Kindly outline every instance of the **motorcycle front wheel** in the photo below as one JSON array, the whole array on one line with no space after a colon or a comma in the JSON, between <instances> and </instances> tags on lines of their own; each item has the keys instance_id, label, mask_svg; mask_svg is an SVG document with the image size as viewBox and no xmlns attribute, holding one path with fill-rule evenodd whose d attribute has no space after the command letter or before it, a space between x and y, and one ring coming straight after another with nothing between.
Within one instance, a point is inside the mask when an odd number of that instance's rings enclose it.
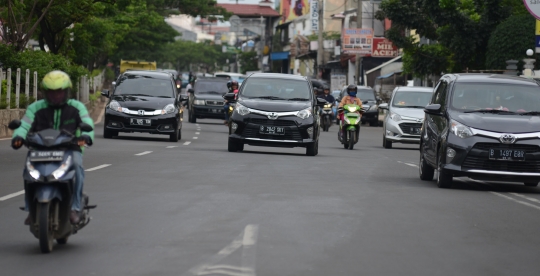
<instances>
[{"instance_id":1,"label":"motorcycle front wheel","mask_svg":"<svg viewBox=\"0 0 540 276\"><path fill-rule=\"evenodd\" d=\"M348 149L351 150L355 147L354 146L356 139L356 134L355 130L352 129L348 131Z\"/></svg>"},{"instance_id":2,"label":"motorcycle front wheel","mask_svg":"<svg viewBox=\"0 0 540 276\"><path fill-rule=\"evenodd\" d=\"M37 213L38 213L39 231L39 240L40 248L42 253L49 253L53 250L54 232L52 222L53 222L54 210L53 205L54 203L49 202L47 203L39 203Z\"/></svg>"}]
</instances>

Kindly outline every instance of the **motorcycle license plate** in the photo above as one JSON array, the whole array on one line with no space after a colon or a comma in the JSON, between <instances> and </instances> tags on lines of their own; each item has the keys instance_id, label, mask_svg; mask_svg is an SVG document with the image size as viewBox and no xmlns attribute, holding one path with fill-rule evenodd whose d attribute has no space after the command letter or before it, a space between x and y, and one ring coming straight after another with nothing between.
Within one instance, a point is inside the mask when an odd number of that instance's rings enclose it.
<instances>
[{"instance_id":1,"label":"motorcycle license plate","mask_svg":"<svg viewBox=\"0 0 540 276\"><path fill-rule=\"evenodd\" d=\"M284 127L268 126L260 126L260 132L261 134L278 135L284 135L285 133L285 129Z\"/></svg>"},{"instance_id":2,"label":"motorcycle license plate","mask_svg":"<svg viewBox=\"0 0 540 276\"><path fill-rule=\"evenodd\" d=\"M132 118L130 119L130 123L131 125L135 125L150 126L151 125L151 121L153 120L147 119L139 119Z\"/></svg>"},{"instance_id":3,"label":"motorcycle license plate","mask_svg":"<svg viewBox=\"0 0 540 276\"><path fill-rule=\"evenodd\" d=\"M494 160L515 161L525 161L525 151L521 150L498 149L497 149L490 149L489 152L489 159Z\"/></svg>"},{"instance_id":4,"label":"motorcycle license plate","mask_svg":"<svg viewBox=\"0 0 540 276\"><path fill-rule=\"evenodd\" d=\"M58 161L62 161L64 156L64 151L31 151L29 157L29 161L34 162L43 162Z\"/></svg>"}]
</instances>

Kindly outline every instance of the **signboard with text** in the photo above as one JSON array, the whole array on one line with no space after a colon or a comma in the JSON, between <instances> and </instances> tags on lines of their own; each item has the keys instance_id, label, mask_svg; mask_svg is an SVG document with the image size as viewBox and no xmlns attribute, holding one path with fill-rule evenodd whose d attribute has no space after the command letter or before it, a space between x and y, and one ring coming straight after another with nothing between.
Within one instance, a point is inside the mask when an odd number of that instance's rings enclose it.
<instances>
[{"instance_id":1,"label":"signboard with text","mask_svg":"<svg viewBox=\"0 0 540 276\"><path fill-rule=\"evenodd\" d=\"M344 28L342 32L342 46L343 52L347 54L370 55L372 54L373 29L369 28L356 28L352 29Z\"/></svg>"},{"instance_id":2,"label":"signboard with text","mask_svg":"<svg viewBox=\"0 0 540 276\"><path fill-rule=\"evenodd\" d=\"M525 6L531 15L533 15L535 18L540 19L540 0L523 0Z\"/></svg>"},{"instance_id":3,"label":"signboard with text","mask_svg":"<svg viewBox=\"0 0 540 276\"><path fill-rule=\"evenodd\" d=\"M373 57L395 57L399 55L399 51L397 47L389 40L385 38L373 38L372 58Z\"/></svg>"},{"instance_id":4,"label":"signboard with text","mask_svg":"<svg viewBox=\"0 0 540 276\"><path fill-rule=\"evenodd\" d=\"M310 6L311 22L311 28L312 32L317 33L319 29L319 13L318 0L311 0Z\"/></svg>"}]
</instances>

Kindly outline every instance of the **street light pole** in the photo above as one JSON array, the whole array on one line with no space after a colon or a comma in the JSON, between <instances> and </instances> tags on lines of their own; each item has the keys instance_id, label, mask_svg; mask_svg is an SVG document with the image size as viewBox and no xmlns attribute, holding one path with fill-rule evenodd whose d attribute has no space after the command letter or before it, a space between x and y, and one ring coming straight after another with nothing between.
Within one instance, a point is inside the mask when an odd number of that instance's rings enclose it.
<instances>
[{"instance_id":1,"label":"street light pole","mask_svg":"<svg viewBox=\"0 0 540 276\"><path fill-rule=\"evenodd\" d=\"M362 0L356 0L358 5L357 8L357 28L362 28ZM356 54L355 71L355 77L354 84L358 84L359 83L360 67L360 62L361 56L358 54Z\"/></svg>"},{"instance_id":2,"label":"street light pole","mask_svg":"<svg viewBox=\"0 0 540 276\"><path fill-rule=\"evenodd\" d=\"M321 73L321 78L322 76L322 71L321 67L323 64L324 55L323 40L323 19L324 21L323 12L323 4L324 0L318 0L318 40L317 61L317 68L315 73L317 74L317 78L319 77L319 73Z\"/></svg>"}]
</instances>

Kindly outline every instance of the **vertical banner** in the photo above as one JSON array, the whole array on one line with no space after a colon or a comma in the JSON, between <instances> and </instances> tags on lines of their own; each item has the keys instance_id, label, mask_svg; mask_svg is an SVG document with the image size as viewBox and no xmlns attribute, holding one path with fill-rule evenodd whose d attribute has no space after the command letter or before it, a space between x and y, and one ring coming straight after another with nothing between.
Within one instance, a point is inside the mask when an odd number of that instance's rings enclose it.
<instances>
[{"instance_id":1,"label":"vertical banner","mask_svg":"<svg viewBox=\"0 0 540 276\"><path fill-rule=\"evenodd\" d=\"M372 53L373 28L358 28L352 29L344 28L342 32L342 46L343 52L347 54L369 55L373 54Z\"/></svg>"},{"instance_id":2,"label":"vertical banner","mask_svg":"<svg viewBox=\"0 0 540 276\"><path fill-rule=\"evenodd\" d=\"M535 33L536 37L535 50L536 53L540 53L540 20L536 19L536 28Z\"/></svg>"},{"instance_id":3,"label":"vertical banner","mask_svg":"<svg viewBox=\"0 0 540 276\"><path fill-rule=\"evenodd\" d=\"M311 0L310 2L310 6L311 24L311 29L313 33L318 33L319 29L319 11L318 0Z\"/></svg>"}]
</instances>

